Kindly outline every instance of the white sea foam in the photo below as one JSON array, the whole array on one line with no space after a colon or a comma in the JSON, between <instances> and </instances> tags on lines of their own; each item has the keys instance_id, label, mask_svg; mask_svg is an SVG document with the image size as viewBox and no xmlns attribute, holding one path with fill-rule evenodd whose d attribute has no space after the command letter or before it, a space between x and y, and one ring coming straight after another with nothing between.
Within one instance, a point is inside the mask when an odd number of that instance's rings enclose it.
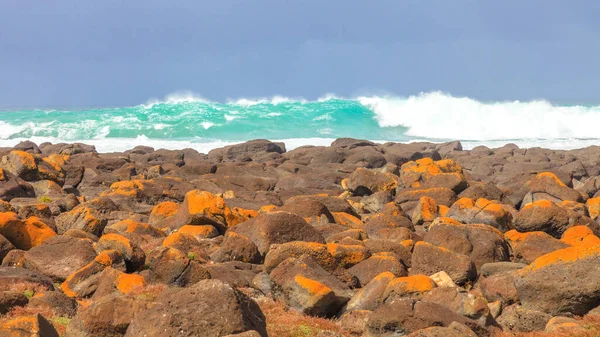
<instances>
[{"instance_id":1,"label":"white sea foam","mask_svg":"<svg viewBox=\"0 0 600 337\"><path fill-rule=\"evenodd\" d=\"M201 96L190 91L179 91L167 95L163 100L161 100L154 98L151 99L141 106L148 109L157 104L168 104L191 103L210 103L212 102L206 99Z\"/></svg>"},{"instance_id":2,"label":"white sea foam","mask_svg":"<svg viewBox=\"0 0 600 337\"><path fill-rule=\"evenodd\" d=\"M206 130L207 130L215 125L214 123L210 122L201 122L200 125Z\"/></svg>"},{"instance_id":3,"label":"white sea foam","mask_svg":"<svg viewBox=\"0 0 600 337\"><path fill-rule=\"evenodd\" d=\"M238 116L234 116L226 114L224 116L225 120L229 122L230 121L234 120L234 119L238 118Z\"/></svg>"},{"instance_id":4,"label":"white sea foam","mask_svg":"<svg viewBox=\"0 0 600 337\"><path fill-rule=\"evenodd\" d=\"M372 109L380 126L384 127L403 126L408 128L407 136L445 139L480 140L537 139L599 138L597 125L600 125L600 106L589 107L583 106L558 106L542 100L525 102L521 101L485 103L466 97L455 97L439 92L432 92L406 98L386 97L361 97L357 98L360 103Z\"/></svg>"},{"instance_id":5,"label":"white sea foam","mask_svg":"<svg viewBox=\"0 0 600 337\"><path fill-rule=\"evenodd\" d=\"M227 103L241 106L246 107L250 107L255 105L264 104L269 104L276 105L284 103L293 102L297 102L304 103L309 102L303 98L292 98L281 96L274 96L270 98L254 98L256 99L248 98L244 98L233 100L228 100Z\"/></svg>"}]
</instances>

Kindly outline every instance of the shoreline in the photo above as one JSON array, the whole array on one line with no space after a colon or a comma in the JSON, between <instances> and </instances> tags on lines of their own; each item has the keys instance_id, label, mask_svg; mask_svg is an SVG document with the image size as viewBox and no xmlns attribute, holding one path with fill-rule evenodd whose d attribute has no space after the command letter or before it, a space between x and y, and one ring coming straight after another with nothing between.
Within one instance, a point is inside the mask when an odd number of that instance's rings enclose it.
<instances>
[{"instance_id":1,"label":"shoreline","mask_svg":"<svg viewBox=\"0 0 600 337\"><path fill-rule=\"evenodd\" d=\"M201 153L207 153L212 150L224 147L243 143L250 140L187 140L165 139L153 139L143 136L135 138L105 138L81 140L65 141L49 137L42 137L7 139L0 139L0 148L12 148L21 142L32 141L37 144L47 143L60 144L71 144L78 143L95 146L99 153L124 152L132 149L136 146L148 146L158 149L174 150L193 149ZM415 143L424 143L441 144L456 141L460 141L464 150L471 150L476 147L483 146L493 149L502 147L509 144L517 145L520 149L535 148L563 151L578 150L594 146L600 146L600 139L566 139L539 139L489 140L475 141L416 139L403 141L369 140L380 145L388 143L408 144ZM287 150L291 150L304 146L329 146L337 138L319 137L305 138L274 139L270 141L285 143Z\"/></svg>"},{"instance_id":2,"label":"shoreline","mask_svg":"<svg viewBox=\"0 0 600 337\"><path fill-rule=\"evenodd\" d=\"M334 330L336 337L386 336L397 331L423 333L434 327L440 335L490 336L500 332L553 331L558 328L600 331L597 319L600 309L600 229L600 146L567 151L538 148L521 149L512 143L495 149L480 146L466 151L460 142L375 143L367 140L340 137L327 146L286 148L286 144L259 139L202 152L191 149L168 150L139 145L122 152L99 153L92 145L23 142L11 148L0 148L0 296L13 296L0 320L2 332L26 325L50 330L51 336L94 335L102 321L102 331L115 336L175 336L180 334L222 336L244 333L249 336L292 336L306 327L316 333Z\"/></svg>"}]
</instances>

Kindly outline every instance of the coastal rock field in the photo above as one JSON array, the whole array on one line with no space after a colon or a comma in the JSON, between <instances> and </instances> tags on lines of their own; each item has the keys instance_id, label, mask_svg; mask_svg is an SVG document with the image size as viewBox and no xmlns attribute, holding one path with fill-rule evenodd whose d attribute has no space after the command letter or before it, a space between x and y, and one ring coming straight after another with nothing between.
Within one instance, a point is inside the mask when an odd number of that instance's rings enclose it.
<instances>
[{"instance_id":1,"label":"coastal rock field","mask_svg":"<svg viewBox=\"0 0 600 337\"><path fill-rule=\"evenodd\" d=\"M460 143L377 143L344 137L327 146L303 146L287 152L284 144L261 139L217 149L203 155L192 149L168 150L139 146L122 153L98 153L92 145L21 142L13 148L0 148L0 336L128 337L149 336L327 337L600 336L600 192L600 147L563 151L538 148L522 149L510 144L495 150L481 146L464 151Z\"/></svg>"}]
</instances>

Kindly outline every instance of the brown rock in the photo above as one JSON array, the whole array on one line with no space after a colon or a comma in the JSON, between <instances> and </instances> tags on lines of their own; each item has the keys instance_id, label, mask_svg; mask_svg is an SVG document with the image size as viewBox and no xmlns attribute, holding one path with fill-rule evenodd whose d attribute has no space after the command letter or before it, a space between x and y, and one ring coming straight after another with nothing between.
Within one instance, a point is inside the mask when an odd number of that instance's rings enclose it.
<instances>
[{"instance_id":1,"label":"brown rock","mask_svg":"<svg viewBox=\"0 0 600 337\"><path fill-rule=\"evenodd\" d=\"M272 212L262 214L250 221L245 222L231 228L230 230L237 233L245 236L255 243L260 253L264 255L268 250L271 244L279 244L294 241L301 241L321 243L326 243L321 235L301 217L287 212Z\"/></svg>"},{"instance_id":2,"label":"brown rock","mask_svg":"<svg viewBox=\"0 0 600 337\"><path fill-rule=\"evenodd\" d=\"M478 269L485 263L504 261L508 261L509 257L509 248L503 237L502 233L493 227L482 224L478 224L464 225L446 218L439 218L429 227L429 231L424 236L424 241L440 247L444 247L453 251L470 257Z\"/></svg>"},{"instance_id":3,"label":"brown rock","mask_svg":"<svg viewBox=\"0 0 600 337\"><path fill-rule=\"evenodd\" d=\"M56 337L60 337L58 333L51 323L45 318L39 314L31 316L24 316L11 319L0 324L0 336L12 337L15 336L19 337L24 336Z\"/></svg>"},{"instance_id":4,"label":"brown rock","mask_svg":"<svg viewBox=\"0 0 600 337\"><path fill-rule=\"evenodd\" d=\"M223 241L219 248L211 257L212 260L216 262L237 261L252 263L261 263L262 257L256 245L249 239L245 236L232 231L227 231Z\"/></svg>"},{"instance_id":5,"label":"brown rock","mask_svg":"<svg viewBox=\"0 0 600 337\"><path fill-rule=\"evenodd\" d=\"M474 280L477 274L475 266L469 257L463 254L457 253L444 248L435 246L425 242L416 242L412 256L412 268L410 272L411 275L420 274L430 275L442 271L447 272L454 282L460 285L465 284L466 282Z\"/></svg>"},{"instance_id":6,"label":"brown rock","mask_svg":"<svg viewBox=\"0 0 600 337\"><path fill-rule=\"evenodd\" d=\"M25 253L23 264L25 268L36 271L49 277L56 281L60 282L64 281L67 277L94 260L96 254L90 242L85 240L62 236L57 236L47 240L41 245L35 247Z\"/></svg>"},{"instance_id":7,"label":"brown rock","mask_svg":"<svg viewBox=\"0 0 600 337\"><path fill-rule=\"evenodd\" d=\"M184 286L194 284L202 280L211 278L209 273L202 265L191 259L185 254L178 249L161 246L156 248L149 253L148 260L149 267L152 272L152 279L153 281L170 285Z\"/></svg>"},{"instance_id":8,"label":"brown rock","mask_svg":"<svg viewBox=\"0 0 600 337\"><path fill-rule=\"evenodd\" d=\"M381 191L394 191L398 185L399 179L398 177L390 173L383 173L376 171L363 168L357 168L350 176L348 182L348 188L353 194L358 196L369 195Z\"/></svg>"},{"instance_id":9,"label":"brown rock","mask_svg":"<svg viewBox=\"0 0 600 337\"><path fill-rule=\"evenodd\" d=\"M49 291L37 294L30 299L29 303L29 307L48 309L54 312L58 315L64 317L73 317L77 312L77 303L74 299L67 296L61 292L57 291Z\"/></svg>"},{"instance_id":10,"label":"brown rock","mask_svg":"<svg viewBox=\"0 0 600 337\"><path fill-rule=\"evenodd\" d=\"M525 309L541 311L551 315L568 314L583 315L596 306L600 300L600 289L597 282L593 281L598 277L600 258L600 251L599 246L576 246L555 251L538 258L527 267L522 269L517 272L514 282L522 305Z\"/></svg>"},{"instance_id":11,"label":"brown rock","mask_svg":"<svg viewBox=\"0 0 600 337\"><path fill-rule=\"evenodd\" d=\"M99 237L102 233L108 222L108 220L97 211L91 208L84 206L79 206L70 211L60 214L55 220L56 226L59 234L63 234L70 229L79 229L87 232Z\"/></svg>"},{"instance_id":12,"label":"brown rock","mask_svg":"<svg viewBox=\"0 0 600 337\"><path fill-rule=\"evenodd\" d=\"M569 212L565 209L548 200L540 200L524 206L518 213L515 219L514 226L518 231L522 232L543 231L555 237L559 238L566 229L571 226L570 217Z\"/></svg>"},{"instance_id":13,"label":"brown rock","mask_svg":"<svg viewBox=\"0 0 600 337\"><path fill-rule=\"evenodd\" d=\"M138 315L145 311L151 304L146 301L124 296L116 293L104 297L81 309L75 317L71 321L67 327L67 331L65 336L72 337L95 336L123 336L126 332L132 320Z\"/></svg>"},{"instance_id":14,"label":"brown rock","mask_svg":"<svg viewBox=\"0 0 600 337\"><path fill-rule=\"evenodd\" d=\"M189 288L168 290L157 298L157 304L148 310L142 312L134 317L127 331L125 336L156 336L160 335L175 336L195 336L203 334L210 336L223 336L253 330L259 332L261 336L266 337L266 322L264 316L256 303L245 295L232 287L218 280L204 280Z\"/></svg>"},{"instance_id":15,"label":"brown rock","mask_svg":"<svg viewBox=\"0 0 600 337\"><path fill-rule=\"evenodd\" d=\"M389 272L397 277L406 276L408 275L406 267L391 254L378 253L348 269L351 274L357 277L362 285L366 285L374 278L384 272Z\"/></svg>"},{"instance_id":16,"label":"brown rock","mask_svg":"<svg viewBox=\"0 0 600 337\"><path fill-rule=\"evenodd\" d=\"M43 243L52 237L56 236L56 232L36 217L32 217L24 221L20 220L15 213L0 213L0 234L10 241L18 249L28 250Z\"/></svg>"},{"instance_id":17,"label":"brown rock","mask_svg":"<svg viewBox=\"0 0 600 337\"><path fill-rule=\"evenodd\" d=\"M449 309L434 303L423 302L419 302L409 299L405 299L385 304L375 310L369 318L365 336L392 336L400 334L409 334L418 330L427 328L433 326L449 327L454 321L465 325L476 332L484 334L485 330L478 326L476 322L455 313Z\"/></svg>"},{"instance_id":18,"label":"brown rock","mask_svg":"<svg viewBox=\"0 0 600 337\"><path fill-rule=\"evenodd\" d=\"M497 322L502 326L505 331L520 332L524 332L543 331L552 316L542 312L533 310L529 310L517 305L513 305L503 309L502 314L497 318Z\"/></svg>"},{"instance_id":19,"label":"brown rock","mask_svg":"<svg viewBox=\"0 0 600 337\"><path fill-rule=\"evenodd\" d=\"M129 272L133 272L138 270L144 265L146 256L141 248L135 243L123 236L116 234L104 234L96 244L96 251L100 253L106 250L116 250L122 255Z\"/></svg>"},{"instance_id":20,"label":"brown rock","mask_svg":"<svg viewBox=\"0 0 600 337\"><path fill-rule=\"evenodd\" d=\"M536 231L525 233L521 233L515 230L512 230L505 233L505 237L511 248L514 261L529 264L539 257L557 250L567 248L568 245L544 232Z\"/></svg>"},{"instance_id":21,"label":"brown rock","mask_svg":"<svg viewBox=\"0 0 600 337\"><path fill-rule=\"evenodd\" d=\"M352 293L347 286L316 263L308 255L304 255L299 258L290 258L281 263L271 272L270 276L274 287L274 291L277 296L283 298L289 306L300 310L306 314L321 316L334 316L339 310L351 297Z\"/></svg>"}]
</instances>

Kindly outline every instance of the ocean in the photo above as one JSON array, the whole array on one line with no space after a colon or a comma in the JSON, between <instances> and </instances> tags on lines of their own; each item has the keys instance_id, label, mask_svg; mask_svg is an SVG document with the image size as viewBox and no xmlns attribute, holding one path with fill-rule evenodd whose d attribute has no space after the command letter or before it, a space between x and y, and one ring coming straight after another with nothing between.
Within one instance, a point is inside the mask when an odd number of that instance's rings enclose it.
<instances>
[{"instance_id":1,"label":"ocean","mask_svg":"<svg viewBox=\"0 0 600 337\"><path fill-rule=\"evenodd\" d=\"M23 140L31 140L39 144L43 142L81 142L94 145L101 152L121 151L140 145L171 149L193 148L205 153L211 149L252 139L261 138L285 142L288 150L304 145L328 145L338 137L350 137L382 142L446 141L461 140L464 148L469 149L479 145L498 147L512 142L522 147L538 146L555 149L571 149L600 144L600 106L580 105L557 105L544 100L528 101L482 102L466 97L456 97L438 91L405 97L385 96L369 96L346 98L329 95L317 100L309 100L280 97L265 99L240 99L217 103L188 93L171 94L162 100L151 100L143 104L127 107L60 109L6 109L0 112L0 146L12 146Z\"/></svg>"}]
</instances>

